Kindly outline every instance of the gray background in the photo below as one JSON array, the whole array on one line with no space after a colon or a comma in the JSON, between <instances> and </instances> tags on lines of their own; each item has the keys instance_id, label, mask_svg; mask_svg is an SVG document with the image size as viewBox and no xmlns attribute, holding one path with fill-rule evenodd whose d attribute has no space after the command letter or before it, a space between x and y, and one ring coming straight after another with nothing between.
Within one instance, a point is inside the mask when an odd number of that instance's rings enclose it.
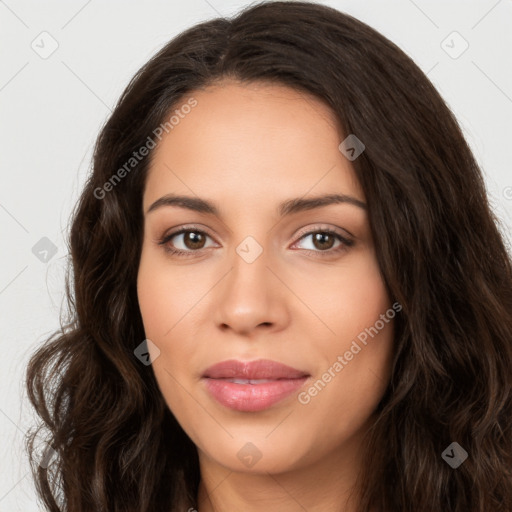
<instances>
[{"instance_id":1,"label":"gray background","mask_svg":"<svg viewBox=\"0 0 512 512\"><path fill-rule=\"evenodd\" d=\"M1 146L0 233L2 248L0 275L0 299L2 347L0 367L0 512L39 511L23 447L24 434L34 421L22 380L28 357L38 344L59 327L59 315L63 306L68 220L90 167L90 158L96 135L131 76L173 36L197 22L223 15L228 16L252 2L230 0L144 1L32 1L0 0L0 45L3 50L0 71ZM410 55L428 75L458 119L478 161L483 168L491 202L509 241L512 224L511 126L512 106L512 0L448 1L405 0L389 1L339 1L319 2L345 11L380 31Z\"/></svg>"}]
</instances>

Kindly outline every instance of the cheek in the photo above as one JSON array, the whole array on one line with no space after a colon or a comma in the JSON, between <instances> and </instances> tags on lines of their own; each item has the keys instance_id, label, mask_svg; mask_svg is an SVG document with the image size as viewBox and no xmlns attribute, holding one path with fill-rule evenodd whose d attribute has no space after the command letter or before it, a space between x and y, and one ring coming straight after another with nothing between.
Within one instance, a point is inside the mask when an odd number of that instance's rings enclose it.
<instances>
[{"instance_id":1,"label":"cheek","mask_svg":"<svg viewBox=\"0 0 512 512\"><path fill-rule=\"evenodd\" d=\"M392 318L381 330L371 330L382 311L377 308L378 314L370 320L361 332L353 323L350 327L353 336L343 333L335 343L323 343L320 349L322 362L310 384L298 397L302 426L305 433L304 443L315 444L317 452L328 452L332 444L341 443L351 438L364 429L384 394L389 382L394 348L394 326ZM317 436L319 425L328 435L319 440ZM363 344L357 336L361 333L367 337ZM341 332L344 323L340 320L338 326ZM359 317L359 323L364 324L365 318ZM345 327L351 320L347 317Z\"/></svg>"},{"instance_id":2,"label":"cheek","mask_svg":"<svg viewBox=\"0 0 512 512\"><path fill-rule=\"evenodd\" d=\"M356 336L367 328L373 325L391 306L389 297L375 257L371 251L362 251L350 257L336 268L321 268L310 272L307 279L301 282L297 281L294 289L297 293L329 330L324 327L321 339L326 343L326 351L330 353L329 346L340 350L340 345Z\"/></svg>"},{"instance_id":3,"label":"cheek","mask_svg":"<svg viewBox=\"0 0 512 512\"><path fill-rule=\"evenodd\" d=\"M168 264L162 255L153 250L147 250L143 249L137 279L137 288L138 300L146 335L150 340L152 336L158 341L171 336L174 328L205 292L198 288L196 283L190 281L190 276L177 267Z\"/></svg>"},{"instance_id":4,"label":"cheek","mask_svg":"<svg viewBox=\"0 0 512 512\"><path fill-rule=\"evenodd\" d=\"M143 250L137 280L137 294L146 337L156 345L160 352L152 365L155 376L160 385L164 387L164 397L172 399L170 390L179 389L173 384L188 381L192 375L187 374L191 369L197 356L201 337L196 331L200 322L201 309L200 301L212 286L207 280L194 279L188 267L172 265L157 251L151 249Z\"/></svg>"},{"instance_id":5,"label":"cheek","mask_svg":"<svg viewBox=\"0 0 512 512\"><path fill-rule=\"evenodd\" d=\"M354 260L350 267L331 274L331 279L321 287L322 293L310 295L312 308L316 308L325 324L331 329L331 335L319 336L309 348L311 359L317 361L315 379L304 395L301 403L314 415L324 416L328 411L339 408L347 413L344 417L351 422L360 422L369 415L379 401L387 386L393 353L394 339L394 319L396 312L393 308L375 258L369 253ZM335 415L323 419L328 425L334 421ZM333 429L342 428L333 424Z\"/></svg>"},{"instance_id":6,"label":"cheek","mask_svg":"<svg viewBox=\"0 0 512 512\"><path fill-rule=\"evenodd\" d=\"M343 293L344 300L346 305L344 309L348 314L352 321L348 323L351 327L349 334L354 337L374 325L377 320L392 306L382 277L377 262L374 258L362 259L359 265L350 276ZM348 322L348 317L344 319Z\"/></svg>"},{"instance_id":7,"label":"cheek","mask_svg":"<svg viewBox=\"0 0 512 512\"><path fill-rule=\"evenodd\" d=\"M187 404L186 397L181 396L180 385L184 379L178 368L185 367L184 362L189 361L194 351L191 339L187 339L180 343L178 338L173 335L182 327L180 321L191 307L187 298L187 284L179 272L174 271L152 252L143 250L137 280L137 294L146 338L152 341L159 349L158 357L152 359L152 369L161 392L169 408L174 411L186 410Z\"/></svg>"}]
</instances>

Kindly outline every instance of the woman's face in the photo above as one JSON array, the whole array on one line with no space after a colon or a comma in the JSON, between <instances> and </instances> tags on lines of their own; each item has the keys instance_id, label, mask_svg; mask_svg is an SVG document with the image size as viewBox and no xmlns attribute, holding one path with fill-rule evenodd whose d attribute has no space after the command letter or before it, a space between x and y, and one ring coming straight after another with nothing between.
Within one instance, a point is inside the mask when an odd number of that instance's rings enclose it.
<instances>
[{"instance_id":1,"label":"woman's face","mask_svg":"<svg viewBox=\"0 0 512 512\"><path fill-rule=\"evenodd\" d=\"M166 403L198 449L200 460L222 465L233 471L278 472L305 467L329 456L350 458L388 384L393 344L393 313L377 263L363 194L350 163L338 147L344 139L330 110L321 101L280 85L225 83L192 93L191 108L183 107L155 150L144 193L144 238L138 278L138 299L153 362L153 370ZM294 374L264 364L248 374L243 364L264 358L298 370ZM207 369L225 360L238 360L242 363L217 374ZM334 202L311 201L329 195L347 196L350 200ZM151 209L155 202L168 195L189 197L189 201L162 201ZM166 248L184 251L180 254L166 253ZM250 383L244 377L268 381Z\"/></svg>"}]
</instances>

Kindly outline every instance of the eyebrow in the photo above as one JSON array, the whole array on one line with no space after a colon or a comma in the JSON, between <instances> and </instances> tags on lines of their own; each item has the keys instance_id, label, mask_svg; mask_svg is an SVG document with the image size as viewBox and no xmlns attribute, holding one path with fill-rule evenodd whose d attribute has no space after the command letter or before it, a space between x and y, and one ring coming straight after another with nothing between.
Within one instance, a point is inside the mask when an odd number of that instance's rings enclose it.
<instances>
[{"instance_id":1,"label":"eyebrow","mask_svg":"<svg viewBox=\"0 0 512 512\"><path fill-rule=\"evenodd\" d=\"M281 217L334 204L349 204L367 211L367 204L351 196L342 194L329 194L306 199L302 198L289 199L283 202L278 206L278 212ZM145 213L147 214L159 208L166 206L175 206L202 213L221 217L219 208L213 203L201 198L182 195L168 194L154 201Z\"/></svg>"}]
</instances>

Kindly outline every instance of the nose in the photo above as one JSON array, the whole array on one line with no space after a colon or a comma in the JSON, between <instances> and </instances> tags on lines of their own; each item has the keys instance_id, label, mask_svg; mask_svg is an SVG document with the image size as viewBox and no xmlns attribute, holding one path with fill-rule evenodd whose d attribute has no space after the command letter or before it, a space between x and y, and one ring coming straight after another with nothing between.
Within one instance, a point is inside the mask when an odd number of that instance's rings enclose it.
<instances>
[{"instance_id":1,"label":"nose","mask_svg":"<svg viewBox=\"0 0 512 512\"><path fill-rule=\"evenodd\" d=\"M216 307L215 318L218 328L224 331L231 330L236 333L247 336L255 336L261 331L275 331L283 329L289 321L289 312L286 301L291 293L277 276L279 272L269 266L270 262L265 250L252 262L236 253L233 259L232 267L218 285L215 300Z\"/></svg>"}]
</instances>

